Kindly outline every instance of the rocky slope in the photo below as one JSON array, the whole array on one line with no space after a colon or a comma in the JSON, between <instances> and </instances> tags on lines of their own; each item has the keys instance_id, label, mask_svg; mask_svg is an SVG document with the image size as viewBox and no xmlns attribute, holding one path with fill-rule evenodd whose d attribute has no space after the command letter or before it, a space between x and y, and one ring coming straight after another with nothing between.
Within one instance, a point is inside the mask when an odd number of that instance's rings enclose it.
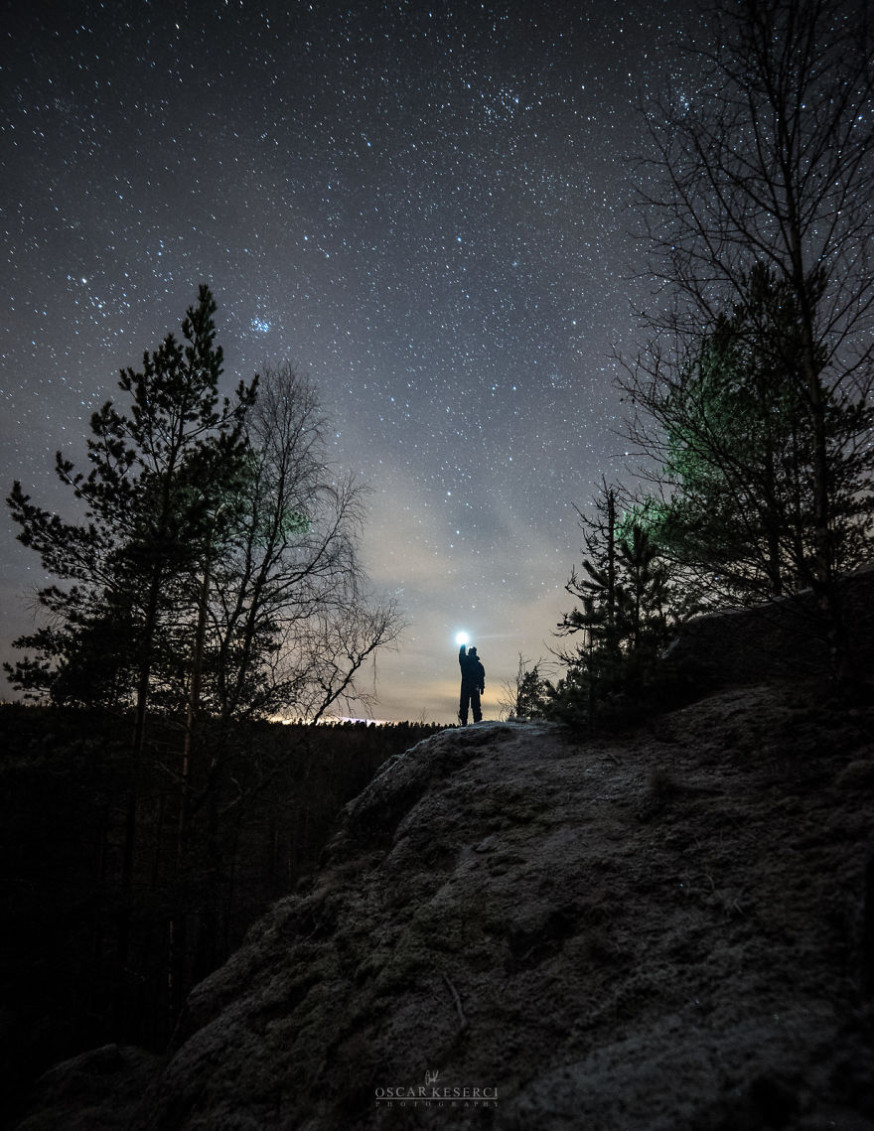
<instances>
[{"instance_id":1,"label":"rocky slope","mask_svg":"<svg viewBox=\"0 0 874 1131\"><path fill-rule=\"evenodd\" d=\"M865 906L866 862L874 817L874 711L816 708L800 690L755 687L722 692L625 739L582 743L560 727L538 724L487 724L437 735L396 758L347 809L322 867L305 890L275 905L232 959L194 991L175 1053L156 1073L117 1049L115 1069L102 1069L102 1105L82 1085L87 1063L56 1072L24 1129L131 1126L141 1131L252 1131L273 1128L326 1131L431 1127L608 1131L729 1131L775 1127L809 1131L874 1131L874 1039L870 993L874 908Z\"/></svg>"}]
</instances>

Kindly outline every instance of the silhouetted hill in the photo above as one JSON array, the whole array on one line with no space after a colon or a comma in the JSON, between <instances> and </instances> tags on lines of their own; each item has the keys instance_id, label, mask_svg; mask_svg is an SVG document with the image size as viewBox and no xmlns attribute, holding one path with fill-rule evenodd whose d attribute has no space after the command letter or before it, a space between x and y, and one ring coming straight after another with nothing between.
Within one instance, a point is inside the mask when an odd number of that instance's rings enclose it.
<instances>
[{"instance_id":1,"label":"silhouetted hill","mask_svg":"<svg viewBox=\"0 0 874 1131\"><path fill-rule=\"evenodd\" d=\"M298 892L274 904L227 963L194 989L172 1054L161 1064L114 1046L52 1070L20 1130L130 1127L143 1131L300 1129L326 1131L431 1127L613 1131L727 1131L780 1127L801 1131L872 1131L874 1118L871 992L874 966L874 872L866 870L874 821L873 708L818 703L809 686L799 684L727 688L627 736L583 742L559 725L495 723L441 733L396 756L345 810L321 866Z\"/></svg>"}]
</instances>

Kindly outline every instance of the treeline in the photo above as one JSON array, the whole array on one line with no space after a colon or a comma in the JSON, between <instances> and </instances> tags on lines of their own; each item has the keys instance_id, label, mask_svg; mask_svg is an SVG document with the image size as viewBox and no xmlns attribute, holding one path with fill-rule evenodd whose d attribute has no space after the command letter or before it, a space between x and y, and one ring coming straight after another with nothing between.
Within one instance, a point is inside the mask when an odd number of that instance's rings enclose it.
<instances>
[{"instance_id":1,"label":"treeline","mask_svg":"<svg viewBox=\"0 0 874 1131\"><path fill-rule=\"evenodd\" d=\"M364 514L361 488L329 459L328 422L311 382L287 365L240 383L230 398L219 393L224 354L216 341L215 302L203 286L180 329L119 376L119 401L108 401L91 417L85 471L59 451L54 466L75 518L65 518L33 501L17 481L7 500L21 543L35 551L51 581L37 592L43 623L13 643L24 654L5 671L25 699L46 706L41 716L5 707L12 751L3 767L13 829L8 869L10 944L27 971L42 963L44 979L92 1041L110 1037L155 1046L166 1040L191 985L222 961L252 917L310 866L340 805L364 785L379 762L429 728L284 728L269 723L275 716L318 722L340 713L359 713L369 698L357 681L373 653L396 639L402 626L395 604L372 593L357 549ZM48 1010L44 1024L65 1031L37 978L23 981ZM20 745L35 727L34 748ZM9 991L22 1007L20 986Z\"/></svg>"},{"instance_id":2,"label":"treeline","mask_svg":"<svg viewBox=\"0 0 874 1131\"><path fill-rule=\"evenodd\" d=\"M26 654L5 667L13 686L29 697L65 705L134 711L136 747L142 744L148 714L187 714L192 740L200 715L227 721L284 715L313 721L363 698L355 679L375 650L395 640L401 627L395 605L371 594L358 554L358 539L364 515L361 488L331 463L327 422L313 384L286 364L238 385L233 397L220 396L224 352L216 342L215 302L205 285L181 325L181 340L170 333L156 350L144 355L142 368L121 371L119 402L109 401L91 417L86 473L58 451L54 469L80 519L71 522L34 502L17 480L7 500L21 542L39 554L45 572L56 580L36 594L47 623L12 643Z\"/></svg>"},{"instance_id":3,"label":"treeline","mask_svg":"<svg viewBox=\"0 0 874 1131\"><path fill-rule=\"evenodd\" d=\"M649 148L641 170L638 206L655 298L644 319L650 338L638 357L624 362L625 439L634 456L621 484L603 482L591 506L582 513L583 561L566 586L576 603L559 625L566 675L553 686L535 668L520 674L517 714L550 714L589 726L625 721L665 699L683 677L664 661L666 647L684 621L697 612L776 601L795 602L834 689L846 688L856 674L842 599L842 576L871 560L874 523L874 222L870 208L874 179L874 29L854 0L745 0L714 6L707 23L685 47L693 72L667 86L648 108Z\"/></svg>"},{"instance_id":4,"label":"treeline","mask_svg":"<svg viewBox=\"0 0 874 1131\"><path fill-rule=\"evenodd\" d=\"M441 728L424 724L308 726L258 722L241 723L224 736L228 771L217 790L201 792L209 768L200 763L193 771L194 800L183 822L176 769L185 726L167 719L151 727L141 763L135 766L130 745L131 718L111 719L102 711L0 705L0 791L4 837L0 905L4 928L0 982L4 1008L1 1050L8 1072L3 1104L14 1104L16 1089L57 1059L114 1040L162 1051L170 1038L188 989L227 958L271 901L292 891L299 880L314 869L342 805L361 791L386 759ZM135 858L132 876L126 877L127 803L133 774L139 776Z\"/></svg>"}]
</instances>

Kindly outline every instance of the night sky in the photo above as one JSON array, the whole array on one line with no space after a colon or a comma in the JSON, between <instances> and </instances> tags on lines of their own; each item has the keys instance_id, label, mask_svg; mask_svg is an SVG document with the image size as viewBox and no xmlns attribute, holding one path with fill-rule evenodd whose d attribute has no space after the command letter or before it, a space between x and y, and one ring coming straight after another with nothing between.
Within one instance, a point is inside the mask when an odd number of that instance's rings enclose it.
<instances>
[{"instance_id":1,"label":"night sky","mask_svg":"<svg viewBox=\"0 0 874 1131\"><path fill-rule=\"evenodd\" d=\"M684 7L673 0L321 0L266 3L261 0L68 0L64 3L6 1L2 6L2 256L2 480L5 494L17 477L38 502L70 514L69 496L53 479L54 452L60 448L82 468L90 414L117 391L118 372L175 330L204 281L216 296L227 389L265 366L289 360L312 376L334 421L334 458L372 488L362 549L374 585L397 599L408 627L397 650L379 655L376 718L453 721L457 708L456 630L469 629L487 668L486 717L494 717L519 658L548 658L556 623L571 601L562 589L580 550L575 504L585 508L601 477L621 478L625 465L613 350L633 353L640 335L631 304L645 302L644 285L629 278L642 264L642 250L630 239L632 161L644 145L640 100L665 78ZM3 659L15 634L32 629L33 589L44 582L37 556L14 541L17 530L6 516L0 553Z\"/></svg>"}]
</instances>

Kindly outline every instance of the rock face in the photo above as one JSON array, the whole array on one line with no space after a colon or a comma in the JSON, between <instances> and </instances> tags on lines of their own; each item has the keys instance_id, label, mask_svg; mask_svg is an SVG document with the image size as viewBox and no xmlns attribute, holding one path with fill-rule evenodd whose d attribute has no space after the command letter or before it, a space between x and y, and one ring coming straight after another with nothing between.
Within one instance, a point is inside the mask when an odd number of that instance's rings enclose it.
<instances>
[{"instance_id":1,"label":"rock face","mask_svg":"<svg viewBox=\"0 0 874 1131\"><path fill-rule=\"evenodd\" d=\"M824 627L819 617L810 590L796 595L754 607L723 610L695 618L683 625L669 652L674 663L690 669L689 673L699 686L719 687L745 685L806 677L822 679L829 676L829 649ZM846 648L850 671L870 671L874 662L874 566L866 566L844 576L841 581L840 594L845 622Z\"/></svg>"},{"instance_id":2,"label":"rock face","mask_svg":"<svg viewBox=\"0 0 874 1131\"><path fill-rule=\"evenodd\" d=\"M343 1131L431 1127L608 1131L727 1131L779 1127L809 1131L874 1129L874 1051L864 949L872 909L864 906L866 856L874 820L874 751L870 743L872 712L830 713L776 688L729 691L659 721L657 730L618 741L582 743L560 727L536 724L483 724L430 738L394 760L347 809L325 862L307 889L275 905L230 961L193 992L177 1051L153 1080L131 1125L140 1131L292 1131Z\"/></svg>"}]
</instances>

